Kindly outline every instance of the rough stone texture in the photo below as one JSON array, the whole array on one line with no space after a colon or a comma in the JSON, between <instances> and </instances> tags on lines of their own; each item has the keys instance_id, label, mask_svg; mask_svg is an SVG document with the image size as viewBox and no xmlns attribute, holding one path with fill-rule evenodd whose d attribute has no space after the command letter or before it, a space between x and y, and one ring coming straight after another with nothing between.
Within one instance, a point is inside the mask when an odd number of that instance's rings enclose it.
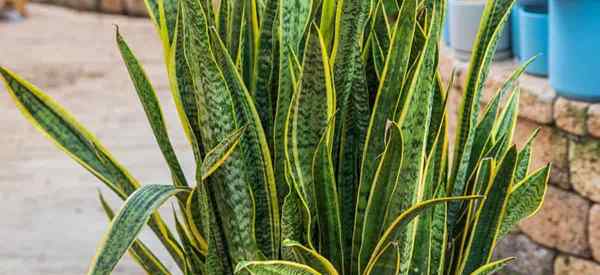
<instances>
[{"instance_id":1,"label":"rough stone texture","mask_svg":"<svg viewBox=\"0 0 600 275\"><path fill-rule=\"evenodd\" d=\"M520 116L542 124L549 124L554 121L553 112L554 102L557 96L555 91L550 87L547 79L528 75L523 75L519 81L521 90L520 105Z\"/></svg>"},{"instance_id":2,"label":"rough stone texture","mask_svg":"<svg viewBox=\"0 0 600 275\"><path fill-rule=\"evenodd\" d=\"M514 139L518 146L522 147L529 138L534 130L539 128L540 132L534 142L531 169L533 171L546 165L552 163L550 182L564 189L570 189L569 176L568 147L568 139L556 129L548 126L543 126L525 119L519 119L515 133Z\"/></svg>"},{"instance_id":3,"label":"rough stone texture","mask_svg":"<svg viewBox=\"0 0 600 275\"><path fill-rule=\"evenodd\" d=\"M589 257L591 255L587 238L587 223L590 205L587 201L576 195L551 186L549 186L544 203L541 210L534 216L521 222L520 229L533 240L548 247L555 248L561 251L585 257Z\"/></svg>"},{"instance_id":4,"label":"rough stone texture","mask_svg":"<svg viewBox=\"0 0 600 275\"><path fill-rule=\"evenodd\" d=\"M98 1L96 0L61 0L62 3L57 3L60 5L64 5L80 10L96 10L98 7Z\"/></svg>"},{"instance_id":5,"label":"rough stone texture","mask_svg":"<svg viewBox=\"0 0 600 275\"><path fill-rule=\"evenodd\" d=\"M114 24L118 24L123 34L145 68L156 89L161 103L172 142L188 175L193 175L193 158L180 124L168 87L161 44L150 21L145 19L80 12L54 6L33 4L28 7L31 15L28 19L17 23L0 22L0 62L35 84L73 113L75 117L100 139L119 161L143 184L170 182L170 174L152 134L143 110L114 42ZM99 187L117 208L122 204L92 175L69 158L38 132L21 115L5 90L4 85L0 85L0 161L0 207L4 214L0 223L0 274L29 275L79 275L85 273L108 223L97 199L97 191ZM167 265L170 270L177 270L154 237L145 232L141 237ZM126 255L125 260L119 264L114 274L123 275L136 275L145 273ZM171 212L167 211L164 216L170 222Z\"/></svg>"},{"instance_id":6,"label":"rough stone texture","mask_svg":"<svg viewBox=\"0 0 600 275\"><path fill-rule=\"evenodd\" d=\"M554 274L559 275L596 275L600 274L600 265L591 261L585 260L570 256L559 256L555 261L554 270Z\"/></svg>"},{"instance_id":7,"label":"rough stone texture","mask_svg":"<svg viewBox=\"0 0 600 275\"><path fill-rule=\"evenodd\" d=\"M591 208L590 212L588 232L589 232L589 239L592 252L593 256L596 261L600 261L600 204L596 204Z\"/></svg>"},{"instance_id":8,"label":"rough stone texture","mask_svg":"<svg viewBox=\"0 0 600 275\"><path fill-rule=\"evenodd\" d=\"M528 239L526 236L518 234L510 234L498 243L495 252L495 258L500 259L510 257L514 257L518 258L503 269L502 274L521 275L544 275L551 274L555 253L554 251L545 248Z\"/></svg>"},{"instance_id":9,"label":"rough stone texture","mask_svg":"<svg viewBox=\"0 0 600 275\"><path fill-rule=\"evenodd\" d=\"M600 104L591 104L588 110L588 116L587 127L588 131L593 137L600 138Z\"/></svg>"},{"instance_id":10,"label":"rough stone texture","mask_svg":"<svg viewBox=\"0 0 600 275\"><path fill-rule=\"evenodd\" d=\"M124 0L124 5L126 13L130 15L141 16L146 16L147 14L147 10L145 4L143 0Z\"/></svg>"},{"instance_id":11,"label":"rough stone texture","mask_svg":"<svg viewBox=\"0 0 600 275\"><path fill-rule=\"evenodd\" d=\"M571 177L572 184L575 190L584 196L596 202L600 202L600 140L584 139L580 141L571 141L569 154Z\"/></svg>"},{"instance_id":12,"label":"rough stone texture","mask_svg":"<svg viewBox=\"0 0 600 275\"><path fill-rule=\"evenodd\" d=\"M115 13L119 14L124 12L124 6L121 0L100 0L100 10L107 13Z\"/></svg>"},{"instance_id":13,"label":"rough stone texture","mask_svg":"<svg viewBox=\"0 0 600 275\"><path fill-rule=\"evenodd\" d=\"M582 136L587 134L587 129L586 120L587 118L587 111L589 104L587 103L572 101L563 98L559 98L556 102L554 108L554 115L557 126L566 131L573 134Z\"/></svg>"}]
</instances>

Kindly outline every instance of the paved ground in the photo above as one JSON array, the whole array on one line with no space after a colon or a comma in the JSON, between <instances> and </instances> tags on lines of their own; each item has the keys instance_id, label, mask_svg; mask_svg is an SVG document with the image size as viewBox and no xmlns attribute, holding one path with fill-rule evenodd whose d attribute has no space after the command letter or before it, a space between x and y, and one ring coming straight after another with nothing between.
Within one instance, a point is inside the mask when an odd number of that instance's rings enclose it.
<instances>
[{"instance_id":1,"label":"paved ground","mask_svg":"<svg viewBox=\"0 0 600 275\"><path fill-rule=\"evenodd\" d=\"M162 59L162 51L155 32L148 20L79 12L34 4L30 6L31 17L25 21L12 23L0 21L0 64L18 72L60 102L94 133L137 178L146 183L169 182L169 173L153 138L142 109L122 63L114 42L114 24L119 25L123 34L145 66L159 93L175 147L186 168L190 167L193 161L181 130L170 96ZM0 223L0 275L33 275L37 274L58 275L84 274L107 223L97 201L97 188L110 193L92 176L72 161L45 139L20 115L2 86L0 92L0 210L2 217ZM119 265L116 274L143 274L128 258ZM151 245L156 243L153 238L146 236Z\"/></svg>"}]
</instances>

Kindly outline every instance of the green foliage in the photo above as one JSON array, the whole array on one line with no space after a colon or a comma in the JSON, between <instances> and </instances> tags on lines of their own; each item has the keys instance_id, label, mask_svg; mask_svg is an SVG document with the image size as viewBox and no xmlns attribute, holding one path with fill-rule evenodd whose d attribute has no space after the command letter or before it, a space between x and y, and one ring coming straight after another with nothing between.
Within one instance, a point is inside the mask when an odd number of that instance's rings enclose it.
<instances>
[{"instance_id":1,"label":"green foliage","mask_svg":"<svg viewBox=\"0 0 600 275\"><path fill-rule=\"evenodd\" d=\"M148 274L171 274L150 249L136 237L146 223L161 241L180 269L178 273L193 275L226 274L492 274L513 259L491 260L496 242L520 220L534 214L543 202L550 166L530 172L531 148L536 132L521 150L511 144L520 100L515 83L523 68L517 69L481 114L479 101L498 37L515 0L488 0L462 94L453 154L449 153L447 91L438 72L439 40L444 14L445 0L221 0L146 0L147 8L162 40L172 95L196 161L194 181L188 182L170 142L156 93L142 66L117 30L116 41L173 180L173 185L141 185L104 148L99 141L53 100L6 68L0 70L8 91L26 117L70 156L104 183L125 202L116 216L102 195L100 201L112 223L91 265L89 274L109 274L127 250ZM155 210L170 197L176 198L175 235Z\"/></svg>"}]
</instances>

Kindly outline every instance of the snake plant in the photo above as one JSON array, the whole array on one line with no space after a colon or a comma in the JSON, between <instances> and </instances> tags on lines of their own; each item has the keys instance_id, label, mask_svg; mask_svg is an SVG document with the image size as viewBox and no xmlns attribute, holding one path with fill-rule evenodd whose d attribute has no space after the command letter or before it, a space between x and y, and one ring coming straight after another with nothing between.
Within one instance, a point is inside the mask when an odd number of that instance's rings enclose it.
<instances>
[{"instance_id":1,"label":"snake plant","mask_svg":"<svg viewBox=\"0 0 600 275\"><path fill-rule=\"evenodd\" d=\"M172 185L141 185L88 130L52 99L4 66L0 70L8 91L25 116L67 154L93 174L125 202L116 214L101 194L99 199L111 222L87 274L110 274L127 250L148 274L328 274L492 274L513 259L493 260L495 243L519 221L535 213L542 203L549 174L549 166L530 172L534 134L521 149L512 144L519 104L519 93L516 82L525 65L514 72L483 110L479 101L496 45L514 0L488 0L463 87L455 139L450 153L448 100L451 83L443 84L439 71L439 39L444 17L445 0L220 0L146 0L147 9L162 41L172 96L196 162L194 177L186 177L171 144L155 90L140 63L117 29L117 44L171 175ZM180 270L169 270L137 236L146 225L154 232ZM167 223L156 210L171 197L175 200L174 226Z\"/></svg>"}]
</instances>

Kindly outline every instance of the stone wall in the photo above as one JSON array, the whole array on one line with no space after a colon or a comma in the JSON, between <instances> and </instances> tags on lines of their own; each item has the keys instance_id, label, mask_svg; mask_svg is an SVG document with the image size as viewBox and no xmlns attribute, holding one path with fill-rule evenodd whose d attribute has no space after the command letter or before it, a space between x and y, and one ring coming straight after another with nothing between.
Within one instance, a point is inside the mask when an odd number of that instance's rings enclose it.
<instances>
[{"instance_id":1,"label":"stone wall","mask_svg":"<svg viewBox=\"0 0 600 275\"><path fill-rule=\"evenodd\" d=\"M79 10L103 12L103 13L122 14L136 16L146 16L147 14L146 8L143 0L32 0L35 2L53 4L73 8Z\"/></svg>"},{"instance_id":2,"label":"stone wall","mask_svg":"<svg viewBox=\"0 0 600 275\"><path fill-rule=\"evenodd\" d=\"M573 101L558 97L545 78L524 75L519 82L521 92L520 115L515 139L516 143L523 142L534 129L539 128L540 132L534 146L534 168L550 162L554 164L545 202L537 215L522 222L514 232L498 245L498 257L517 256L517 261L508 268L504 274L543 275L555 274L560 275L600 275L600 104L592 104ZM482 98L482 104L487 102L517 66L513 61L495 62ZM466 72L466 64L453 60L448 50L444 49L441 62L443 78L448 79L452 69L456 71L456 91L460 91Z\"/></svg>"}]
</instances>

